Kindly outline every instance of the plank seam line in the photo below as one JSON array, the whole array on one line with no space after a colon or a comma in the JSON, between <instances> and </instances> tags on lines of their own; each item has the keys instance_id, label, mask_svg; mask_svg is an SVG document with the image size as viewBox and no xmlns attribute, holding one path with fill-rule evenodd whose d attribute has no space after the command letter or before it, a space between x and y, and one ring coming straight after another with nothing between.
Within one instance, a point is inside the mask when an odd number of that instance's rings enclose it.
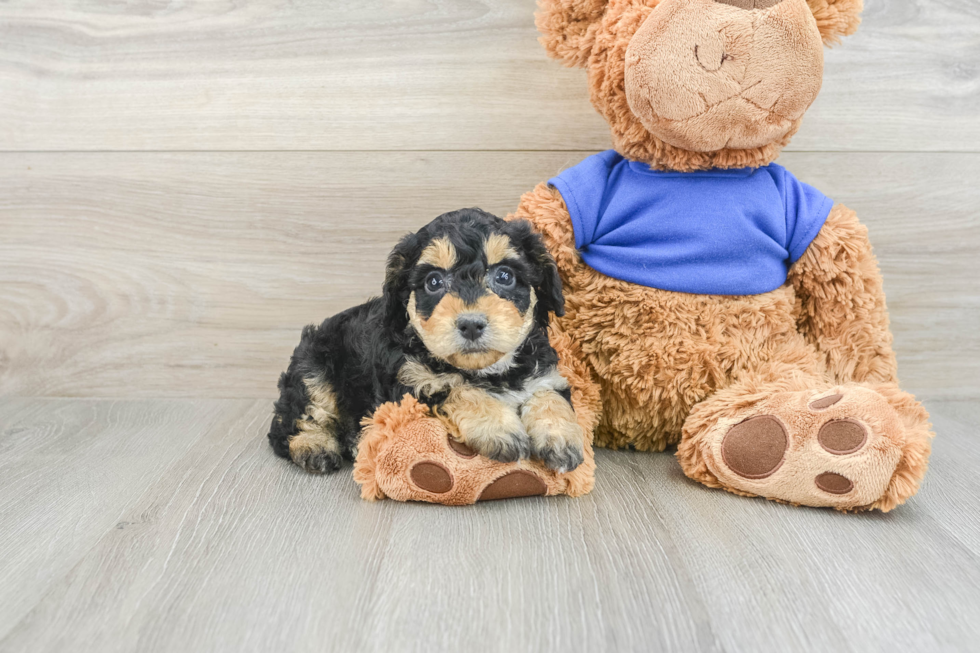
<instances>
[{"instance_id":1,"label":"plank seam line","mask_svg":"<svg viewBox=\"0 0 980 653\"><path fill-rule=\"evenodd\" d=\"M17 150L0 149L0 155L29 154L323 154L327 153L336 154L360 153L364 154L383 153L458 153L462 154L473 153L564 153L595 152L603 150L578 148L568 149L535 149L530 149L254 149L232 150L225 149L201 150L175 149L171 150ZM783 150L783 154L932 154L973 155L980 154L980 149L975 150L794 150Z\"/></svg>"}]
</instances>

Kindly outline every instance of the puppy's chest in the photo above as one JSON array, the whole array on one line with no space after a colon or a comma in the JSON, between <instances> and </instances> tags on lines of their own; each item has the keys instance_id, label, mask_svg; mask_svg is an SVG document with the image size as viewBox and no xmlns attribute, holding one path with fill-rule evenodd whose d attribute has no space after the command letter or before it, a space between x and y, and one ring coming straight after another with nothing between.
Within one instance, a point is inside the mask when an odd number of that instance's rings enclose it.
<instances>
[{"instance_id":1,"label":"puppy's chest","mask_svg":"<svg viewBox=\"0 0 980 653\"><path fill-rule=\"evenodd\" d=\"M492 386L484 389L486 392L508 405L517 410L533 396L534 390L530 389L528 384L522 384L518 389L505 389Z\"/></svg>"},{"instance_id":2,"label":"puppy's chest","mask_svg":"<svg viewBox=\"0 0 980 653\"><path fill-rule=\"evenodd\" d=\"M510 376L505 375L493 376L466 375L456 372L436 372L418 361L410 360L403 365L398 374L399 381L410 388L419 399L444 398L454 390L460 388L471 388L480 390L510 406L517 409L537 393L545 391L561 392L569 387L567 382L553 367L544 371L536 370L528 375Z\"/></svg>"}]
</instances>

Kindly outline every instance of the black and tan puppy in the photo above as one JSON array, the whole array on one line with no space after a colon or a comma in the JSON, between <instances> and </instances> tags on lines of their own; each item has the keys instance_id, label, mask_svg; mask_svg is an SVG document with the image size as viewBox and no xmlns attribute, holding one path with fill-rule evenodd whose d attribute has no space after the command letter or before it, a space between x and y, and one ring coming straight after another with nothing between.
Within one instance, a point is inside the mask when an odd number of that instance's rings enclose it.
<instances>
[{"instance_id":1,"label":"black and tan puppy","mask_svg":"<svg viewBox=\"0 0 980 653\"><path fill-rule=\"evenodd\" d=\"M475 208L443 215L399 243L389 257L382 296L305 328L288 367L279 380L280 395L268 437L276 453L311 472L330 473L355 456L361 420L383 402L399 400L408 392L430 406L456 438L490 458L506 462L530 456L540 457L550 468L567 472L583 462L583 434L571 407L569 385L556 369L557 355L549 343L547 332L549 313L564 314L564 302L555 262L527 221L507 222Z\"/></svg>"}]
</instances>

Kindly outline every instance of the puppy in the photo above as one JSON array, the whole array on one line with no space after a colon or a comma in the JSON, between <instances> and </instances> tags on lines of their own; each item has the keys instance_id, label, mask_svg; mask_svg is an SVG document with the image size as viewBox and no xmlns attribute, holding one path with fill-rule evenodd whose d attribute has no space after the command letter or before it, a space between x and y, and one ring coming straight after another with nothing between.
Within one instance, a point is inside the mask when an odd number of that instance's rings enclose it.
<instances>
[{"instance_id":1,"label":"puppy","mask_svg":"<svg viewBox=\"0 0 980 653\"><path fill-rule=\"evenodd\" d=\"M311 472L330 473L355 456L361 421L384 402L400 400L407 392L428 405L455 438L488 457L505 463L534 455L559 472L574 469L583 461L584 434L573 413L568 382L556 371L557 357L546 334L550 311L563 316L565 303L555 262L527 221L508 222L475 208L442 215L417 233L404 237L389 256L382 296L336 315L318 325L307 326L279 383L280 394L268 438L275 452Z\"/></svg>"}]
</instances>

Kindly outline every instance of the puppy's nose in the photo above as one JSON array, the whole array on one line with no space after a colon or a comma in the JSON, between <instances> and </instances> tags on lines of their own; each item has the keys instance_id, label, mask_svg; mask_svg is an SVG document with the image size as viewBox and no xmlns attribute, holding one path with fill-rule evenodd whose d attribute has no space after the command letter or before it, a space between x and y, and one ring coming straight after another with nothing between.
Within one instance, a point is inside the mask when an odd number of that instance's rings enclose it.
<instances>
[{"instance_id":1,"label":"puppy's nose","mask_svg":"<svg viewBox=\"0 0 980 653\"><path fill-rule=\"evenodd\" d=\"M739 8L748 10L755 9L766 9L778 4L783 0L714 0L716 2L733 6Z\"/></svg>"},{"instance_id":2,"label":"puppy's nose","mask_svg":"<svg viewBox=\"0 0 980 653\"><path fill-rule=\"evenodd\" d=\"M485 316L479 315L462 315L457 320L456 324L458 330L465 339L471 341L475 341L483 336L487 324L487 320Z\"/></svg>"}]
</instances>

